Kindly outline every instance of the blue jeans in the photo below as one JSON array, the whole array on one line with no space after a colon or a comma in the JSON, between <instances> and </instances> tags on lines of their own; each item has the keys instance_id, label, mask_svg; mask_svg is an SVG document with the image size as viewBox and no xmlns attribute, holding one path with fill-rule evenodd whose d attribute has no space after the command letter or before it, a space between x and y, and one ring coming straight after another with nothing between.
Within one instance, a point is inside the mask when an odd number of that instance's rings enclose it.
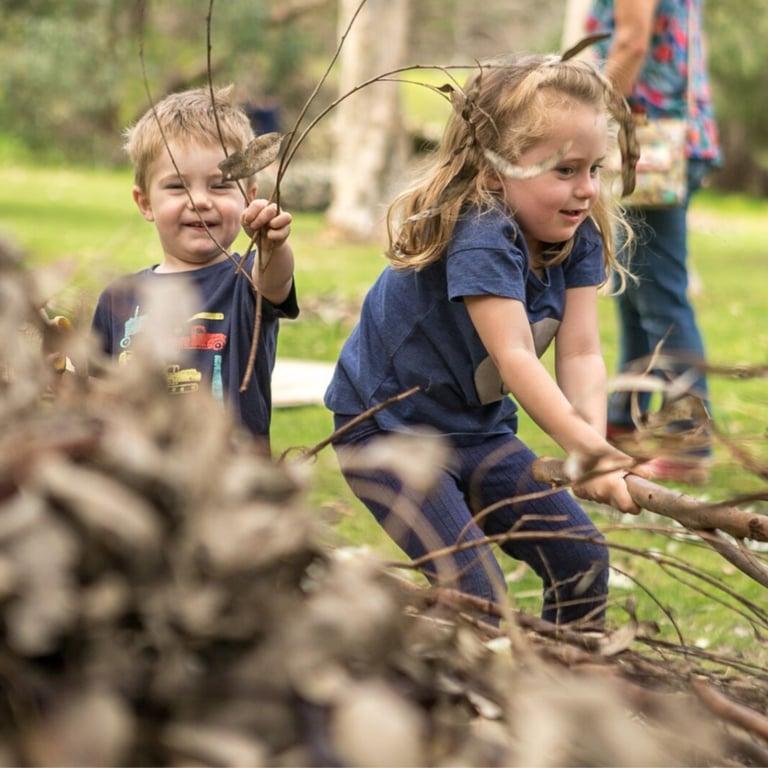
<instances>
[{"instance_id":1,"label":"blue jeans","mask_svg":"<svg viewBox=\"0 0 768 768\"><path fill-rule=\"evenodd\" d=\"M343 454L339 456L343 474L355 495L365 504L388 534L413 560L442 547L509 532L542 533L544 538L530 537L500 542L500 547L513 558L527 562L540 577L544 586L542 618L562 624L588 617L594 623L603 619L608 579L608 551L603 538L582 508L568 493L563 491L525 502L504 504L480 521L473 521L474 514L504 499L549 489L531 479L530 466L536 457L514 434L489 436L479 445L454 447L454 461L440 473L438 484L426 496L418 497L393 474L383 470L352 471L345 469ZM434 583L451 587L483 599L497 601L507 593L502 569L487 543L443 556L428 563L421 571ZM343 436L334 447L349 450L386 434L369 420ZM337 429L350 417L336 416Z\"/></svg>"},{"instance_id":2,"label":"blue jeans","mask_svg":"<svg viewBox=\"0 0 768 768\"><path fill-rule=\"evenodd\" d=\"M677 374L704 360L704 346L696 321L694 310L688 298L687 241L687 214L690 197L699 187L710 166L706 162L691 160L688 166L688 198L683 206L655 209L629 209L629 219L636 236L636 247L630 262L630 269L639 282L629 281L625 292L617 297L616 305L620 329L619 371L636 370L632 362L648 358L663 338L662 353L679 356L680 362L674 367ZM608 421L611 425L632 426L630 411L631 392L613 393L609 400ZM691 390L706 402L708 397L706 377L701 373ZM641 392L638 397L640 409L643 413L648 410L650 394Z\"/></svg>"}]
</instances>

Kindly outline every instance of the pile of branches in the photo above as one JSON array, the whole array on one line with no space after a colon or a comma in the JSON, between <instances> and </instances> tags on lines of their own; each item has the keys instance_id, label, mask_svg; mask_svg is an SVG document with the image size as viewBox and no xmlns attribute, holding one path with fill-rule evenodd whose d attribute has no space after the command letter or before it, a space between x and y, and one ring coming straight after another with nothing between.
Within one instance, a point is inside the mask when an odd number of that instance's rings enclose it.
<instances>
[{"instance_id":1,"label":"pile of branches","mask_svg":"<svg viewBox=\"0 0 768 768\"><path fill-rule=\"evenodd\" d=\"M768 764L768 720L757 712L768 707L768 675L745 664L726 667L659 642L653 655L631 651L632 640L648 630L635 621L610 633L579 633L516 613L500 630L477 619L495 609L448 590L412 586L364 553L335 548L320 515L303 501L308 475L301 465L274 465L224 419L218 405L203 397L169 395L163 372L137 354L131 364L94 383L81 374L57 374L56 325L40 316L38 288L6 247L0 253L0 386L0 681L0 763L32 765L568 765Z\"/></svg>"}]
</instances>

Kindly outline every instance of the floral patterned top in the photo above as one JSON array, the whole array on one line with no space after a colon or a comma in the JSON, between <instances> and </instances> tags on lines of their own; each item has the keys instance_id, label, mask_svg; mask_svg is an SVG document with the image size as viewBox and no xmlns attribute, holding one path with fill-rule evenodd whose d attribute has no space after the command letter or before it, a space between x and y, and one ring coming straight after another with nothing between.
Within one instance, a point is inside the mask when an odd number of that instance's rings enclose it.
<instances>
[{"instance_id":1,"label":"floral patterned top","mask_svg":"<svg viewBox=\"0 0 768 768\"><path fill-rule=\"evenodd\" d=\"M688 157L720 164L719 140L715 122L706 65L706 54L701 25L703 0L659 0L655 15L650 51L629 101L634 110L646 113L651 119L662 117L688 117ZM592 9L587 21L587 33L592 34L602 31L613 32L615 26L613 0L593 0ZM690 112L688 108L688 13L693 13L692 90L692 102ZM605 60L612 40L608 39L597 44L598 55Z\"/></svg>"}]
</instances>

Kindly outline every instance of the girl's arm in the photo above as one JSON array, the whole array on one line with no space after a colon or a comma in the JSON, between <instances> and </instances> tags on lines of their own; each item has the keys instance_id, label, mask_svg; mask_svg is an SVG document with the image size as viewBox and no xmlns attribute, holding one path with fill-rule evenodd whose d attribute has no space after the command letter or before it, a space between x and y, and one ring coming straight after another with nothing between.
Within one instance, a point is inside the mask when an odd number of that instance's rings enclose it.
<instances>
[{"instance_id":1,"label":"girl's arm","mask_svg":"<svg viewBox=\"0 0 768 768\"><path fill-rule=\"evenodd\" d=\"M601 436L605 436L607 415L606 398L606 369L601 350L598 326L597 291L595 287L570 288L566 292L564 317L556 337L555 356L556 377L559 387L576 410Z\"/></svg>"},{"instance_id":2,"label":"girl's arm","mask_svg":"<svg viewBox=\"0 0 768 768\"><path fill-rule=\"evenodd\" d=\"M275 306L280 305L285 301L290 293L293 280L294 264L293 252L287 241L292 220L291 214L285 211L278 212L276 206L262 199L252 200L241 216L245 232L250 236L261 227L265 227L265 236L263 242L262 262L265 267L260 277L262 295ZM252 274L255 283L258 278L258 262L254 262Z\"/></svg>"},{"instance_id":3,"label":"girl's arm","mask_svg":"<svg viewBox=\"0 0 768 768\"><path fill-rule=\"evenodd\" d=\"M464 299L471 319L481 340L495 364L504 382L517 402L543 430L548 433L568 454L598 457L596 470L631 462L629 457L612 447L598 430L579 414L536 356L533 339L524 306L517 300L493 296L477 296ZM639 513L639 508L630 497L623 478L625 471L613 471L580 484L573 489L582 497L609 504L624 512Z\"/></svg>"}]
</instances>

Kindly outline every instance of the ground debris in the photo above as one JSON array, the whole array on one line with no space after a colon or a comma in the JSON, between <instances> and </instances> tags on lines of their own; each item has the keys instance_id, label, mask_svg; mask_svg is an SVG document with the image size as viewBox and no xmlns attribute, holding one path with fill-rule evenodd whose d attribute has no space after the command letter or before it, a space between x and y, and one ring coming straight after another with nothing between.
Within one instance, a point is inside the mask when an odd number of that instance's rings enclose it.
<instances>
[{"instance_id":1,"label":"ground debris","mask_svg":"<svg viewBox=\"0 0 768 768\"><path fill-rule=\"evenodd\" d=\"M473 617L472 604L436 599L433 590L408 585L366 553L331 548L321 518L305 501L306 474L297 466L273 464L223 418L219 406L203 397L175 397L141 360L94 383L58 381L43 359L25 344L0 350L0 412L4 417L0 477L0 763L28 765L362 765L644 765L767 764L768 746L747 723L761 724L768 686L766 676L703 669L697 658L654 651L641 655L631 641L642 634L637 626L590 638L523 616L501 631ZM15 300L0 303L0 327L8 334L25 325L43 332L30 277L0 248L2 289ZM692 679L717 689L718 713L692 692ZM741 703L738 722L728 719L722 696Z\"/></svg>"}]
</instances>

